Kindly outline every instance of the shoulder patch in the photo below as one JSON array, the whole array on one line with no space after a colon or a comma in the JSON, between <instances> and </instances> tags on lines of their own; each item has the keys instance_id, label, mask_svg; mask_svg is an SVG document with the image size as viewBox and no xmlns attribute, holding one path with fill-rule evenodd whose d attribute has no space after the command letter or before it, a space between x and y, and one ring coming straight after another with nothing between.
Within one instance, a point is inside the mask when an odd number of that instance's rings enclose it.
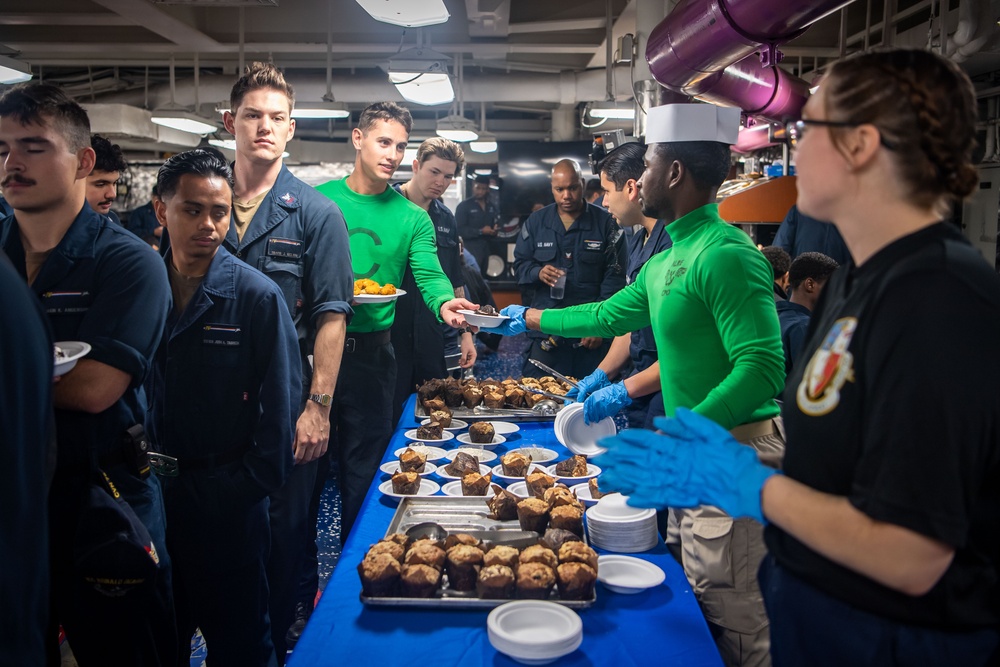
<instances>
[{"instance_id":1,"label":"shoulder patch","mask_svg":"<svg viewBox=\"0 0 1000 667\"><path fill-rule=\"evenodd\" d=\"M839 404L841 389L852 374L853 356L848 350L858 322L856 317L847 317L836 321L825 336L823 342L810 359L796 392L796 404L806 414L812 416L826 415L835 409Z\"/></svg>"}]
</instances>

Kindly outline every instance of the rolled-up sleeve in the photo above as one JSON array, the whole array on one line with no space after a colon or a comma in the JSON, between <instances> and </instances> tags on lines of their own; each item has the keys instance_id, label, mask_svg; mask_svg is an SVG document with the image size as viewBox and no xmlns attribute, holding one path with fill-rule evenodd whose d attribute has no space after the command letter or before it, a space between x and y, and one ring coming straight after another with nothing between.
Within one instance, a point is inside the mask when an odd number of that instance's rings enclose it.
<instances>
[{"instance_id":1,"label":"rolled-up sleeve","mask_svg":"<svg viewBox=\"0 0 1000 667\"><path fill-rule=\"evenodd\" d=\"M333 202L321 196L306 202L302 214L307 219L305 278L303 284L304 302L312 305L308 316L314 325L321 314L328 312L345 314L349 322L354 313L350 304L353 298L353 276L347 227L341 209Z\"/></svg>"}]
</instances>

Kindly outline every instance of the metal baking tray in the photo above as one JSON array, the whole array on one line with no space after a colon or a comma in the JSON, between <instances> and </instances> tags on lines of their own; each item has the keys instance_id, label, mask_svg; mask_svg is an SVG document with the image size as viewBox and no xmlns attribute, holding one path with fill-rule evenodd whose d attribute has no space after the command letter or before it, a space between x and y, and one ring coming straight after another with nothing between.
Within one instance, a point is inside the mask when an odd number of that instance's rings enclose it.
<instances>
[{"instance_id":1,"label":"metal baking tray","mask_svg":"<svg viewBox=\"0 0 1000 667\"><path fill-rule=\"evenodd\" d=\"M450 408L454 417L468 422L489 420L494 421L498 420L516 422L550 422L554 421L556 413L547 414L527 409L513 409L503 408L478 410L474 408L460 407ZM414 414L418 422L429 416L418 399L415 403ZM558 404L557 411L563 404Z\"/></svg>"},{"instance_id":2,"label":"metal baking tray","mask_svg":"<svg viewBox=\"0 0 1000 667\"><path fill-rule=\"evenodd\" d=\"M518 520L500 521L489 518L490 513L485 501L490 497L454 497L432 496L428 497L407 497L402 499L386 531L386 536L402 532L419 523L436 522L451 533L471 533L487 542L493 541L485 533L496 533L498 541L503 541L503 533L521 532ZM510 601L510 599L482 599L476 596L476 591L464 592L451 591L447 584L447 573L442 575L444 584L432 598L386 597L370 597L360 594L363 604L371 606L405 606L412 607L489 609ZM596 600L596 585L594 597L584 600L562 600L559 596L558 587L554 586L549 600L576 609L591 607ZM588 543L585 530L583 541Z\"/></svg>"}]
</instances>

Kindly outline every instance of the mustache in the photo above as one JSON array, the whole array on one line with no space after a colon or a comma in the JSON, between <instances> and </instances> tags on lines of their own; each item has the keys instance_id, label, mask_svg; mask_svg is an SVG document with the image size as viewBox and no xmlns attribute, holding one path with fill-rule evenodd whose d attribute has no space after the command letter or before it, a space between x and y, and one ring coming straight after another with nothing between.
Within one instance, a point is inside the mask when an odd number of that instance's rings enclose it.
<instances>
[{"instance_id":1,"label":"mustache","mask_svg":"<svg viewBox=\"0 0 1000 667\"><path fill-rule=\"evenodd\" d=\"M99 205L109 205L113 203L114 203L115 199L108 199L99 202Z\"/></svg>"},{"instance_id":2,"label":"mustache","mask_svg":"<svg viewBox=\"0 0 1000 667\"><path fill-rule=\"evenodd\" d=\"M5 187L11 183L18 183L24 185L33 185L37 183L32 180L28 179L16 174L11 174L0 183L0 187Z\"/></svg>"}]
</instances>

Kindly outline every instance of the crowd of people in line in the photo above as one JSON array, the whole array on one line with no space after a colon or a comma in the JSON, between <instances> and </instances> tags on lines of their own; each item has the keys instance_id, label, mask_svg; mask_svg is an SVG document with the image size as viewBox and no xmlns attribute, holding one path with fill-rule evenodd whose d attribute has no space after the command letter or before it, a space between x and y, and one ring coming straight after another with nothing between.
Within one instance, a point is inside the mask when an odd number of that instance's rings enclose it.
<instances>
[{"instance_id":1,"label":"crowd of people in line","mask_svg":"<svg viewBox=\"0 0 1000 667\"><path fill-rule=\"evenodd\" d=\"M715 194L729 173L741 112L701 103L652 107L644 143L626 143L607 154L590 186L573 160L556 162L550 177L554 202L530 214L517 235L513 268L524 302L502 309L508 320L492 334L528 336L523 375L541 375L530 359L581 379L573 394L589 423L622 413L631 427L604 442L601 485L627 493L630 504L662 510L664 538L686 573L726 665L995 664L1000 638L1000 537L992 527L1000 510L1000 398L989 388L1000 371L1000 278L946 221L946 204L974 191L975 95L958 67L927 51L897 50L862 55L836 62L787 134L796 154L799 197L771 247L761 252L744 232L720 219ZM280 157L295 132L294 91L274 65L253 63L233 87L224 123L237 142L233 164L211 148L171 156L158 171L153 201L126 229L113 217L114 187L127 165L119 148L91 132L85 111L57 87L21 84L0 96L0 186L10 210L0 223L0 313L4 484L0 547L6 612L0 628L0 663L57 664L60 626L80 665L187 665L190 637L200 627L213 665L280 665L305 628L318 588L316 537L319 500L333 463L342 503L341 540L349 535L406 399L417 382L476 364L475 333L458 311L480 307L466 291L477 284L460 254L460 234L476 264L483 266L499 218L484 177L453 215L439 199L465 166L461 146L437 137L419 145L409 181L392 184L413 124L408 110L390 101L368 105L350 136L357 155L350 175L313 188L292 175ZM91 352L53 382L53 341L86 341ZM409 298L360 305L353 284L363 278L403 288Z\"/></svg>"}]
</instances>

